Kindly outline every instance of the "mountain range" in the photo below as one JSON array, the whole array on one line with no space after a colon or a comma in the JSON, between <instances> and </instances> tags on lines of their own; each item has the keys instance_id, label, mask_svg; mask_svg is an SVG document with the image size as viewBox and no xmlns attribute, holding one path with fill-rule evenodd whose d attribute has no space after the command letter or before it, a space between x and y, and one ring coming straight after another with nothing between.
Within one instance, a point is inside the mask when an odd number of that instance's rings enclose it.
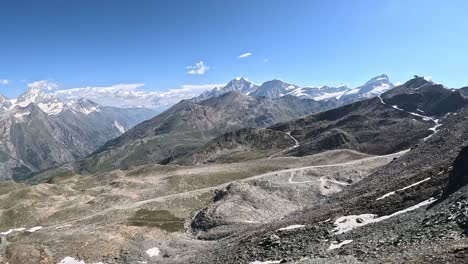
<instances>
[{"instance_id":1,"label":"mountain range","mask_svg":"<svg viewBox=\"0 0 468 264\"><path fill-rule=\"evenodd\" d=\"M152 110L139 108L124 109L98 105L91 101L83 99L69 102L63 102L53 95L36 88L31 88L12 101L0 95L0 107L1 111L0 118L0 179L18 178L23 175L61 165L85 157L109 140L121 135L135 125L155 115Z\"/></svg>"},{"instance_id":2,"label":"mountain range","mask_svg":"<svg viewBox=\"0 0 468 264\"><path fill-rule=\"evenodd\" d=\"M268 81L259 86L255 85L243 78L235 78L224 87L206 92L195 98L182 101L161 114L137 126L120 137L110 141L94 153L76 165L78 171L86 173L119 168L124 169L134 166L150 163L157 163L166 164L202 146L209 141L220 135L243 128L264 128L280 122L288 121L305 115L330 109L351 102L376 96L394 86L385 74L371 79L365 84L353 90L346 87L334 88L327 87L303 88L276 80ZM340 90L340 95L335 91ZM302 92L305 88L307 93Z\"/></svg>"},{"instance_id":3,"label":"mountain range","mask_svg":"<svg viewBox=\"0 0 468 264\"><path fill-rule=\"evenodd\" d=\"M5 170L13 168L15 181L0 181L0 263L250 263L260 264L283 263L304 264L325 263L465 263L468 259L467 137L468 131L468 88L451 89L418 76L388 90L385 78L379 76L357 89L341 88L314 95L317 100L296 95L301 88L275 80L258 87L241 78L233 80L226 90L216 89L199 97L181 101L166 111L137 125L91 152L73 155L72 150L91 148L88 143L99 138L103 124L116 133L120 132L115 123L121 121L110 115L100 106L88 101L61 103L47 95L26 95L15 101L4 99L5 111L1 116L6 137L5 146L14 146L25 168L14 164L9 152L1 152L8 162L1 163ZM80 130L89 121L93 127ZM95 116L92 122L83 116Z\"/></svg>"},{"instance_id":4,"label":"mountain range","mask_svg":"<svg viewBox=\"0 0 468 264\"><path fill-rule=\"evenodd\" d=\"M245 78L239 77L232 80L225 86L220 88L215 88L210 91L206 91L193 100L199 101L212 97L215 97L231 91L237 91L244 94L257 97L278 98L286 95L290 95L302 98L312 99L317 101L326 100L336 100L341 103L348 103L363 99L374 97L394 87L394 83L391 83L387 75L383 74L371 79L363 85L352 89L345 85L341 85L337 87L322 86L318 87L301 87L297 85L287 83L277 79L265 82L261 85L257 85L250 82Z\"/></svg>"}]
</instances>

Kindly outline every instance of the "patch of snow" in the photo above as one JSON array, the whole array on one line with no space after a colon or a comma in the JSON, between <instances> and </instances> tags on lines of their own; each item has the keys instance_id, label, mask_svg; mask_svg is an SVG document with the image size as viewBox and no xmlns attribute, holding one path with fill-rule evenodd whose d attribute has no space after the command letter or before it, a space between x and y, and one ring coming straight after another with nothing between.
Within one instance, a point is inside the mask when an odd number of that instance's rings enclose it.
<instances>
[{"instance_id":1,"label":"patch of snow","mask_svg":"<svg viewBox=\"0 0 468 264\"><path fill-rule=\"evenodd\" d=\"M125 128L116 120L114 122L114 126L118 129L121 134L122 132L122 134L126 132Z\"/></svg>"},{"instance_id":2,"label":"patch of snow","mask_svg":"<svg viewBox=\"0 0 468 264\"><path fill-rule=\"evenodd\" d=\"M277 231L284 231L296 229L305 227L305 225L292 225L290 226L278 229Z\"/></svg>"},{"instance_id":3,"label":"patch of snow","mask_svg":"<svg viewBox=\"0 0 468 264\"><path fill-rule=\"evenodd\" d=\"M345 233L352 230L352 229L360 227L368 224L375 220L376 216L375 214L363 214L359 215L354 215L344 216L340 217L335 220L334 225L337 227L333 230L335 234L340 234ZM358 220L356 219L361 219L360 223L356 221Z\"/></svg>"},{"instance_id":4,"label":"patch of snow","mask_svg":"<svg viewBox=\"0 0 468 264\"><path fill-rule=\"evenodd\" d=\"M399 189L396 191L390 192L376 199L377 200L385 199L386 198L392 195L396 194L397 191L403 191L418 185L431 179L430 177L427 178L418 182L412 184L403 188Z\"/></svg>"},{"instance_id":5,"label":"patch of snow","mask_svg":"<svg viewBox=\"0 0 468 264\"><path fill-rule=\"evenodd\" d=\"M23 120L23 116L24 117L30 114L31 112L26 111L26 112L19 113L15 113L14 116L16 119Z\"/></svg>"},{"instance_id":6,"label":"patch of snow","mask_svg":"<svg viewBox=\"0 0 468 264\"><path fill-rule=\"evenodd\" d=\"M0 235L6 235L10 234L14 232L20 232L25 230L25 228L14 228L16 229L11 229L5 232L1 232Z\"/></svg>"},{"instance_id":7,"label":"patch of snow","mask_svg":"<svg viewBox=\"0 0 468 264\"><path fill-rule=\"evenodd\" d=\"M335 241L333 242L332 243L327 250L332 250L340 248L344 245L349 244L354 241L352 240L345 240L339 243Z\"/></svg>"},{"instance_id":8,"label":"patch of snow","mask_svg":"<svg viewBox=\"0 0 468 264\"><path fill-rule=\"evenodd\" d=\"M70 224L66 224L68 225L64 225L55 227L55 229L60 229L74 226Z\"/></svg>"},{"instance_id":9,"label":"patch of snow","mask_svg":"<svg viewBox=\"0 0 468 264\"><path fill-rule=\"evenodd\" d=\"M42 226L35 226L37 227L33 227L27 230L27 232L28 232L32 233L37 231L43 228Z\"/></svg>"},{"instance_id":10,"label":"patch of snow","mask_svg":"<svg viewBox=\"0 0 468 264\"><path fill-rule=\"evenodd\" d=\"M430 135L424 138L424 141L428 140L431 137L437 133L439 131L437 130L441 125L438 121L440 120L437 119L433 120L435 122L435 126L434 126L428 129L434 132Z\"/></svg>"},{"instance_id":11,"label":"patch of snow","mask_svg":"<svg viewBox=\"0 0 468 264\"><path fill-rule=\"evenodd\" d=\"M152 248L151 248L146 251L146 254L150 255L148 256L150 257L154 257L159 255L160 254L160 250L156 247Z\"/></svg>"},{"instance_id":12,"label":"patch of snow","mask_svg":"<svg viewBox=\"0 0 468 264\"><path fill-rule=\"evenodd\" d=\"M102 111L99 106L100 105L83 106L79 104L72 102L71 102L66 105L74 112L77 113L81 113L87 115L88 115L95 112L100 112Z\"/></svg>"},{"instance_id":13,"label":"patch of snow","mask_svg":"<svg viewBox=\"0 0 468 264\"><path fill-rule=\"evenodd\" d=\"M317 101L325 100L334 98L338 99L346 93L345 91L340 91L342 92L326 93L325 94L315 97L311 98Z\"/></svg>"},{"instance_id":14,"label":"patch of snow","mask_svg":"<svg viewBox=\"0 0 468 264\"><path fill-rule=\"evenodd\" d=\"M425 138L424 137L424 141L425 141L431 137L436 133L437 133L437 128L438 128L442 125L440 124L439 123L439 119L436 119L432 117L426 116L416 113L407 111L398 107L397 105L391 105L391 107L398 110L403 111L411 115L420 117L425 121L432 121L435 123L434 127L429 128L429 130L433 131L433 133ZM382 104L387 105L389 104L385 103L381 97L382 96L378 96ZM416 109L420 111L422 110Z\"/></svg>"},{"instance_id":15,"label":"patch of snow","mask_svg":"<svg viewBox=\"0 0 468 264\"><path fill-rule=\"evenodd\" d=\"M391 88L388 84L385 83L381 85L373 88L372 90L368 92L363 94L363 97L371 97L382 94L383 93L387 91Z\"/></svg>"},{"instance_id":16,"label":"patch of snow","mask_svg":"<svg viewBox=\"0 0 468 264\"><path fill-rule=\"evenodd\" d=\"M300 89L295 89L292 91L288 93L288 94L296 96L309 96L304 92L303 88L298 88Z\"/></svg>"},{"instance_id":17,"label":"patch of snow","mask_svg":"<svg viewBox=\"0 0 468 264\"><path fill-rule=\"evenodd\" d=\"M48 103L38 103L37 105L41 110L50 115L56 115L62 112L64 108L64 104L63 103L59 101L54 101L56 102Z\"/></svg>"},{"instance_id":18,"label":"patch of snow","mask_svg":"<svg viewBox=\"0 0 468 264\"><path fill-rule=\"evenodd\" d=\"M437 200L433 198L429 199L408 208L401 210L389 215L378 217L374 214L367 214L355 215L343 216L336 219L334 223L335 227L334 232L336 234L340 234L348 232L356 228L364 226L369 224L374 223L380 222L391 218L398 215L412 211L424 206L431 204ZM358 224L357 219L360 219Z\"/></svg>"},{"instance_id":19,"label":"patch of snow","mask_svg":"<svg viewBox=\"0 0 468 264\"><path fill-rule=\"evenodd\" d=\"M83 261L77 260L71 257L69 257L67 256L58 263L56 264L87 264ZM105 264L102 262L98 262L96 263L91 263L94 264Z\"/></svg>"},{"instance_id":20,"label":"patch of snow","mask_svg":"<svg viewBox=\"0 0 468 264\"><path fill-rule=\"evenodd\" d=\"M352 89L346 92L346 95L350 94L354 94L358 93L360 89L355 88L357 89Z\"/></svg>"}]
</instances>

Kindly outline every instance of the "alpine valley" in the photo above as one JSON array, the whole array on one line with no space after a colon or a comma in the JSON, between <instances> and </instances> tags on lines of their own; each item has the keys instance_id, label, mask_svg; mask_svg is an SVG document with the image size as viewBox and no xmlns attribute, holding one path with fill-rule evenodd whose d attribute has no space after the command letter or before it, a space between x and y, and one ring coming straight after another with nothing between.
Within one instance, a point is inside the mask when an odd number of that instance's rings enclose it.
<instances>
[{"instance_id":1,"label":"alpine valley","mask_svg":"<svg viewBox=\"0 0 468 264\"><path fill-rule=\"evenodd\" d=\"M468 263L468 88L452 89L418 76L402 84L392 85L387 75L380 75L357 87L338 86L302 87L275 79L258 85L243 78L235 78L224 86L207 91L194 98L183 100L161 113L142 108L118 108L100 105L88 100L64 101L39 89L30 89L16 99L0 98L0 263L48 264L137 263L240 263L262 264L283 263L307 264L364 263Z\"/></svg>"}]
</instances>

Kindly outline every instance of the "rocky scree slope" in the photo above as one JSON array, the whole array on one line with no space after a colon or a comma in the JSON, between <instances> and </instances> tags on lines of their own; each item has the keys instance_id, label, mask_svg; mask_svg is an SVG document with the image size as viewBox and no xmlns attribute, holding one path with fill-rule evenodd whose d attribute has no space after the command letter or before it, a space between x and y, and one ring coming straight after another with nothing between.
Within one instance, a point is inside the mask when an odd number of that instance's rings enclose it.
<instances>
[{"instance_id":1,"label":"rocky scree slope","mask_svg":"<svg viewBox=\"0 0 468 264\"><path fill-rule=\"evenodd\" d=\"M404 155L376 171L356 184L350 186L320 202L286 216L282 220L218 241L221 244L210 252L211 256L195 259L193 263L247 263L255 261L284 261L294 263L334 263L350 259L354 263L426 263L430 261L437 263L465 263L468 259L468 242L467 233L468 201L466 180L468 133L468 109L462 109L447 116L445 121L436 134L422 142ZM279 229L289 226L301 226L284 231Z\"/></svg>"}]
</instances>

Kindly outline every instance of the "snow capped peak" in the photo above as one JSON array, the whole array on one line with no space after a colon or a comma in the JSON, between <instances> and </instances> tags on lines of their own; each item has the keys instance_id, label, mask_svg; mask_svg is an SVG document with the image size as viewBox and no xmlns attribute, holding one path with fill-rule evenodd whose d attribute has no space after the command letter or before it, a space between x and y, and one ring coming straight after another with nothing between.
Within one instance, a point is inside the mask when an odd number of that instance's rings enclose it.
<instances>
[{"instance_id":1,"label":"snow capped peak","mask_svg":"<svg viewBox=\"0 0 468 264\"><path fill-rule=\"evenodd\" d=\"M382 74L371 79L362 86L352 89L344 83L337 86L329 86L325 85L319 86L300 86L288 83L276 78L272 80L266 81L259 86L252 83L243 77L237 77L231 80L227 85L222 88L209 91L203 93L194 100L204 100L211 97L215 97L231 91L237 91L246 95L257 97L276 98L281 97L286 95L317 100L342 100L347 102L359 99L374 97L394 87L386 74Z\"/></svg>"},{"instance_id":2,"label":"snow capped peak","mask_svg":"<svg viewBox=\"0 0 468 264\"><path fill-rule=\"evenodd\" d=\"M380 75L370 79L366 84L377 82L384 82L389 83L389 77L385 74L381 74L383 75Z\"/></svg>"},{"instance_id":3,"label":"snow capped peak","mask_svg":"<svg viewBox=\"0 0 468 264\"><path fill-rule=\"evenodd\" d=\"M257 87L257 86L248 81L246 78L242 77L236 77L236 78L230 81L226 86L221 89L223 92L238 91L242 93L247 94L253 92Z\"/></svg>"},{"instance_id":4,"label":"snow capped peak","mask_svg":"<svg viewBox=\"0 0 468 264\"><path fill-rule=\"evenodd\" d=\"M76 101L71 101L66 104L66 105L70 111L77 113L81 113L87 115L88 115L95 112L101 112L102 110L102 106L90 100L83 98L81 98Z\"/></svg>"},{"instance_id":5,"label":"snow capped peak","mask_svg":"<svg viewBox=\"0 0 468 264\"><path fill-rule=\"evenodd\" d=\"M100 105L92 101L82 98L64 103L60 100L54 95L46 92L42 89L37 87L31 87L27 90L16 99L6 101L10 104L7 109L11 109L16 106L23 107L27 107L28 105L33 104L49 115L56 115L62 113L66 109L76 113L81 113L87 115L94 112L99 112L102 110ZM3 105L0 97L0 107Z\"/></svg>"},{"instance_id":6,"label":"snow capped peak","mask_svg":"<svg viewBox=\"0 0 468 264\"><path fill-rule=\"evenodd\" d=\"M243 77L237 77L233 80L240 81L247 81L248 83L248 79Z\"/></svg>"},{"instance_id":7,"label":"snow capped peak","mask_svg":"<svg viewBox=\"0 0 468 264\"><path fill-rule=\"evenodd\" d=\"M39 88L35 87L31 87L25 92L19 96L15 102L15 104L21 107L25 107L32 103L36 104L42 110L48 114L55 115L61 113L65 104L52 94L46 93Z\"/></svg>"}]
</instances>

